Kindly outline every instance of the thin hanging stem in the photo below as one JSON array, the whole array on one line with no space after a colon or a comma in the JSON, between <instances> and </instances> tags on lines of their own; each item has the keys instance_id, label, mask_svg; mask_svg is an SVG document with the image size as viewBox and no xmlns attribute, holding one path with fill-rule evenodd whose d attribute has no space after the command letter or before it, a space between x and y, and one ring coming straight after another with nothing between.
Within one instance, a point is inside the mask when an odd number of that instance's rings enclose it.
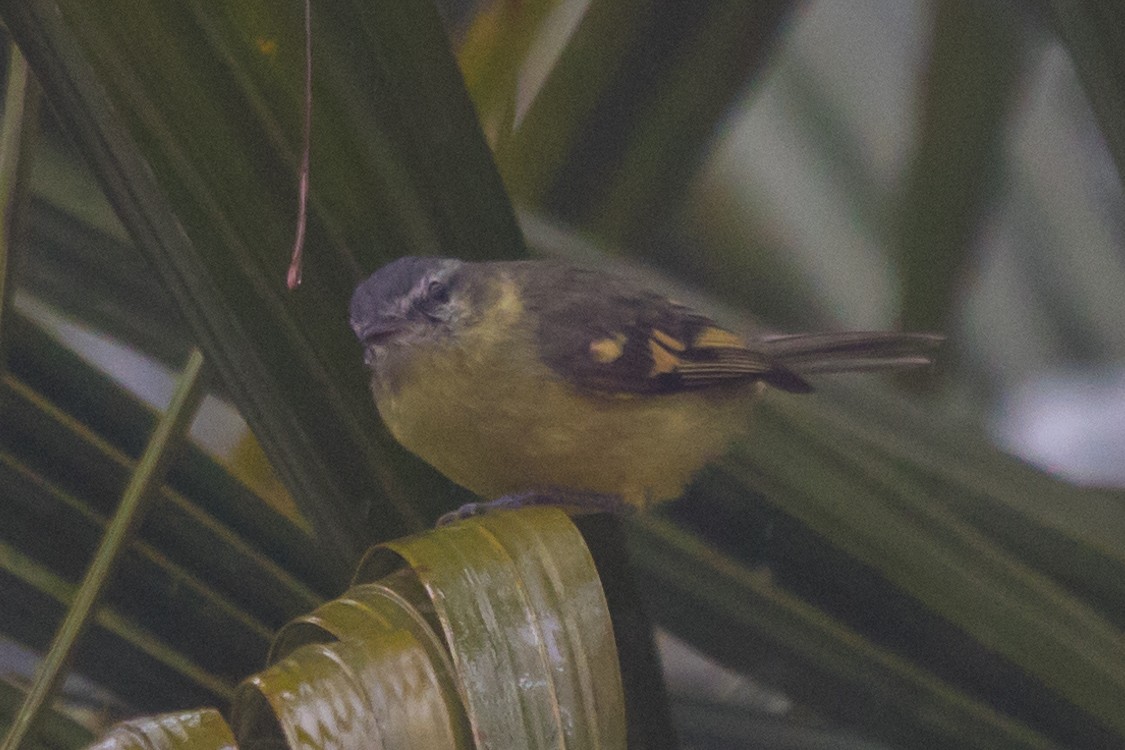
<instances>
[{"instance_id":1,"label":"thin hanging stem","mask_svg":"<svg viewBox=\"0 0 1125 750\"><path fill-rule=\"evenodd\" d=\"M312 104L312 53L311 30L311 0L305 0L305 87L302 152L299 180L298 213L296 233L287 279L288 288L293 291L301 284L303 253L306 230L310 164Z\"/></svg>"}]
</instances>

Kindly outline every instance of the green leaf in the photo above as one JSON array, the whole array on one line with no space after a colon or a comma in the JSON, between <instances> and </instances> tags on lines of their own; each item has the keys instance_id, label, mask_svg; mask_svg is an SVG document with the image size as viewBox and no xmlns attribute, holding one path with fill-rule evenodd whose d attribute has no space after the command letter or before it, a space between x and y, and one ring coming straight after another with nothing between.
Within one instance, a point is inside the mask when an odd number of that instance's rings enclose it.
<instances>
[{"instance_id":1,"label":"green leaf","mask_svg":"<svg viewBox=\"0 0 1125 750\"><path fill-rule=\"evenodd\" d=\"M510 140L498 146L498 159L508 188L517 202L531 206L546 204L570 218L582 217L600 225L614 241L640 232L676 202L731 101L764 62L780 24L791 6L791 2L688 4L650 0L624 2L592 2ZM523 61L513 57L507 65L517 68Z\"/></svg>"},{"instance_id":2,"label":"green leaf","mask_svg":"<svg viewBox=\"0 0 1125 750\"><path fill-rule=\"evenodd\" d=\"M53 748L71 748L85 746L92 738L90 731L58 711L48 708L40 721L38 737L29 739L26 746L32 750L49 750ZM6 718L15 714L23 697L23 691L13 686L8 681L0 681L0 716L5 717L0 723L0 731L6 732L8 727Z\"/></svg>"},{"instance_id":3,"label":"green leaf","mask_svg":"<svg viewBox=\"0 0 1125 750\"><path fill-rule=\"evenodd\" d=\"M656 609L655 616L675 632L686 635L724 663L765 676L842 723L861 727L889 741L915 747L1052 747L1045 738L876 645L775 585L767 573L752 571L687 534L657 519L643 519L632 527L631 547L643 575L640 579Z\"/></svg>"},{"instance_id":4,"label":"green leaf","mask_svg":"<svg viewBox=\"0 0 1125 750\"><path fill-rule=\"evenodd\" d=\"M281 283L294 214L293 133L300 108L300 25L295 5L284 9L261 3L225 4L216 15L198 5L155 0L142 7L4 3L0 12L93 166L131 235L151 262L321 541L321 553L335 562L340 578L359 551L364 518L377 519L379 536L390 537L423 523L435 508L410 499L433 499L440 484L431 471L405 455L375 421L345 318L346 301L361 273L404 251L471 256L520 253L521 242L434 11L423 2L342 6L316 19L313 46L317 58L314 107L316 180L313 197L305 287L293 295Z\"/></svg>"},{"instance_id":5,"label":"green leaf","mask_svg":"<svg viewBox=\"0 0 1125 750\"><path fill-rule=\"evenodd\" d=\"M141 710L183 702L212 703L225 699L233 690L232 684L208 671L182 652L164 642L138 623L104 606L98 613L74 661L74 667L113 685L117 694ZM37 649L45 648L56 625L73 596L75 586L59 579L55 574L6 543L0 543L0 590L6 606L0 610L0 629Z\"/></svg>"},{"instance_id":6,"label":"green leaf","mask_svg":"<svg viewBox=\"0 0 1125 750\"><path fill-rule=\"evenodd\" d=\"M625 745L625 707L612 624L595 564L574 524L557 508L528 508L512 513L492 513L409 538L386 543L367 556L357 572L356 582L367 582L390 573L405 560L427 592L449 649L475 742L479 745L542 748L562 746L619 748Z\"/></svg>"},{"instance_id":7,"label":"green leaf","mask_svg":"<svg viewBox=\"0 0 1125 750\"><path fill-rule=\"evenodd\" d=\"M760 405L750 439L736 449L718 472L707 474L671 514L720 548L714 550L684 536L679 565L668 565L664 542L645 525L635 548L658 620L725 664L737 664L846 723L856 720L882 738L901 741L901 733L950 738L936 746L1036 746L1048 740L1095 746L1108 743L1120 732L1117 706L1125 686L1120 612L1122 551L1114 542L1125 525L1120 493L1100 493L1067 486L996 451L968 429L938 415L870 389L836 387L808 399L773 396ZM822 633L794 643L802 631L788 620L807 605L803 618L818 617ZM841 655L793 650L827 646L839 639ZM1083 586L1068 587L1079 569L1091 575ZM731 608L724 616L699 603L702 596L720 609ZM751 599L748 585L761 586L763 601ZM755 600L752 617L738 608ZM968 729L980 720L991 729Z\"/></svg>"},{"instance_id":8,"label":"green leaf","mask_svg":"<svg viewBox=\"0 0 1125 750\"><path fill-rule=\"evenodd\" d=\"M207 630L240 612L269 625L314 605L317 593L340 589L364 537L401 535L461 501L446 482L395 447L375 418L345 318L352 284L375 265L403 252L441 252L468 258L517 256L523 247L432 9L420 2L341 5L314 17L313 203L305 287L294 295L281 291L294 211L303 47L297 9L244 1L215 8L150 0L140 6L0 0L0 11L164 286L150 285L96 275L97 256L72 255L101 297L67 300L66 273L41 273L34 290L87 317L101 300L135 296L99 320L126 339L156 349L176 307L201 341L316 531L316 545L294 524L239 490L221 468L196 454L164 494L168 512L147 530L143 542L181 567L141 560L135 580L160 588L182 569L190 582L185 601L215 604ZM825 388L805 402L773 398L761 405L753 438L667 512L679 528L645 518L631 534L640 582L659 621L700 649L784 689L808 710L862 734L909 746L1114 746L1121 743L1123 559L1121 493L1080 491L1000 454L976 429L873 391ZM701 154L736 91L737 65L713 89L692 79L721 67L739 32L718 22L728 10L743 19L779 6L697 5L692 24L658 23L657 2L605 3L593 2L519 129L500 141L500 161L512 191L533 210L559 203L555 185L582 186L571 214L586 224L557 233L572 247L603 208L612 208L611 227L638 227L682 198L683 168ZM26 495L10 568L34 574L6 574L4 632L33 643L66 597L45 594L78 556L40 561L27 552L40 522L29 508L37 497L85 536L115 495L147 420L121 393L90 378L59 376L74 364L14 335L6 313L3 340L24 364L3 382L3 456L12 488ZM993 157L1023 46L1001 28L1014 14L984 18L959 2L943 7L917 166L901 206L928 212L880 236L909 235L907 311L916 320L944 320L965 255L963 239L980 227L1000 164L988 161L982 188L972 156ZM1120 118L1111 116L1119 85L1117 4L1053 3L1119 164ZM82 669L151 699L181 702L206 693L174 657L144 658L169 644L98 633L96 642L120 659L82 662ZM127 263L120 236L72 206L41 193L38 216L73 221L42 241L104 247L108 264ZM507 55L519 59L547 6L527 3ZM781 28L770 26L740 61L745 78L754 75ZM739 291L734 254L707 287ZM149 328L135 322L166 287L167 299ZM705 264L688 255L671 259L703 280ZM511 91L503 91L485 115L507 117ZM769 278L779 300L795 297L787 277ZM744 218L720 204L713 218L741 226ZM623 122L601 130L615 104L627 112ZM650 246L612 250L656 258ZM231 642L257 631L234 627Z\"/></svg>"},{"instance_id":9,"label":"green leaf","mask_svg":"<svg viewBox=\"0 0 1125 750\"><path fill-rule=\"evenodd\" d=\"M1070 51L1072 59L1078 71L1116 165L1118 175L1125 175L1125 4L1119 0L1045 0L1043 4L1048 9L1057 32Z\"/></svg>"},{"instance_id":10,"label":"green leaf","mask_svg":"<svg viewBox=\"0 0 1125 750\"><path fill-rule=\"evenodd\" d=\"M90 746L91 750L221 750L235 746L234 739L230 728L217 710L208 708L134 719L117 725L96 743Z\"/></svg>"},{"instance_id":11,"label":"green leaf","mask_svg":"<svg viewBox=\"0 0 1125 750\"><path fill-rule=\"evenodd\" d=\"M919 141L899 207L899 253L902 265L903 297L901 323L906 330L944 330L948 324L958 282L967 269L974 241L1001 187L1003 137L1021 71L1022 44L1010 21L973 0L945 0L935 5L935 31L923 88Z\"/></svg>"}]
</instances>

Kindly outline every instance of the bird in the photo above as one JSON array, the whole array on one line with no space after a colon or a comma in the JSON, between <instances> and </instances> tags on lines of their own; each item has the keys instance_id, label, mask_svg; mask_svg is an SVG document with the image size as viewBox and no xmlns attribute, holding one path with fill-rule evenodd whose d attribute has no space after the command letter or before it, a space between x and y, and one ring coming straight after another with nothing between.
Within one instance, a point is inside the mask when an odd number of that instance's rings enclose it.
<instances>
[{"instance_id":1,"label":"bird","mask_svg":"<svg viewBox=\"0 0 1125 750\"><path fill-rule=\"evenodd\" d=\"M679 497L692 476L747 432L754 400L768 387L796 395L813 391L805 374L902 368L929 364L943 337L931 333L841 332L743 338L701 313L625 277L552 260L470 262L449 258L407 256L381 267L357 286L350 301L349 322L362 347L376 409L394 438L454 482L483 498L442 517L438 525L492 509L542 503L564 506L576 512L630 512Z\"/></svg>"}]
</instances>

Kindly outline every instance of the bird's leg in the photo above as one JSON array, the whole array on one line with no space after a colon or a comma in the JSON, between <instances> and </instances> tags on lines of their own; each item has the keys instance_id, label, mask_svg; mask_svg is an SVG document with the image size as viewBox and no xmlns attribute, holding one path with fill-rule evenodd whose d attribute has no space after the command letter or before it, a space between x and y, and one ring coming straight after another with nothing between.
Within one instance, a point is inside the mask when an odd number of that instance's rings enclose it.
<instances>
[{"instance_id":1,"label":"bird's leg","mask_svg":"<svg viewBox=\"0 0 1125 750\"><path fill-rule=\"evenodd\" d=\"M436 526L440 527L459 520L497 510L507 510L540 505L557 506L574 515L603 512L624 515L634 512L636 508L618 495L552 489L523 492L507 495L491 501L468 503L453 511L445 514L438 519Z\"/></svg>"}]
</instances>

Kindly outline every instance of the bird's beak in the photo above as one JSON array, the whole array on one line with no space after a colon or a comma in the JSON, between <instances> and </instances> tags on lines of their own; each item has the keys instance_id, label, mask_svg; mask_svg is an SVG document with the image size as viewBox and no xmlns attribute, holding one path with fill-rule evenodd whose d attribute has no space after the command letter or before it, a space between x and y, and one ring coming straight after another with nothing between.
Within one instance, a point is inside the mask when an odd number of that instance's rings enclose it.
<instances>
[{"instance_id":1,"label":"bird's beak","mask_svg":"<svg viewBox=\"0 0 1125 750\"><path fill-rule=\"evenodd\" d=\"M406 328L406 321L402 319L389 317L382 317L372 320L352 323L352 328L364 349L364 361L369 367L373 364L376 350L385 345Z\"/></svg>"},{"instance_id":2,"label":"bird's beak","mask_svg":"<svg viewBox=\"0 0 1125 750\"><path fill-rule=\"evenodd\" d=\"M374 346L381 345L393 337L405 327L405 321L389 319L380 319L375 321L352 325L357 337L365 346Z\"/></svg>"}]
</instances>

